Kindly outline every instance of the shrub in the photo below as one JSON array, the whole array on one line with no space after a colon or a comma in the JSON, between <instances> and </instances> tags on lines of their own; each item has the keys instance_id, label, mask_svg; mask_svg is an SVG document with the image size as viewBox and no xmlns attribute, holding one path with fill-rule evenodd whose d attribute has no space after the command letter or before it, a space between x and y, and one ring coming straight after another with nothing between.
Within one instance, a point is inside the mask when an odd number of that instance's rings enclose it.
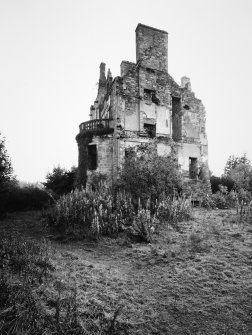
<instances>
[{"instance_id":1,"label":"shrub","mask_svg":"<svg viewBox=\"0 0 252 335\"><path fill-rule=\"evenodd\" d=\"M124 229L132 223L134 214L131 199L125 192L114 195L109 188L102 187L99 191L85 190L76 190L63 196L58 200L53 208L46 213L46 216L50 225L65 234L72 234L79 237L91 237L96 238L102 235L113 235Z\"/></svg>"},{"instance_id":2,"label":"shrub","mask_svg":"<svg viewBox=\"0 0 252 335\"><path fill-rule=\"evenodd\" d=\"M207 194L205 195L204 195L201 202L201 206L208 209L212 209L216 208L216 204L215 199L214 199L212 194Z\"/></svg>"},{"instance_id":3,"label":"shrub","mask_svg":"<svg viewBox=\"0 0 252 335\"><path fill-rule=\"evenodd\" d=\"M48 172L46 176L46 182L43 183L47 190L49 190L53 192L58 197L64 194L71 192L74 188L76 174L77 168L72 166L71 170L67 170L59 166L54 168L52 172Z\"/></svg>"},{"instance_id":4,"label":"shrub","mask_svg":"<svg viewBox=\"0 0 252 335\"><path fill-rule=\"evenodd\" d=\"M215 206L220 209L226 209L228 208L228 204L226 200L226 196L219 191L219 192L216 193L212 195L212 198L215 203Z\"/></svg>"},{"instance_id":5,"label":"shrub","mask_svg":"<svg viewBox=\"0 0 252 335\"><path fill-rule=\"evenodd\" d=\"M106 175L99 172L93 171L88 180L88 187L92 189L94 191L98 191L105 186L107 177Z\"/></svg>"},{"instance_id":6,"label":"shrub","mask_svg":"<svg viewBox=\"0 0 252 335\"><path fill-rule=\"evenodd\" d=\"M142 242L146 242L147 243L151 242L153 233L154 233L157 222L154 217L151 216L150 210L146 209L142 209L140 208L137 213L134 217L133 223L129 231L131 236Z\"/></svg>"},{"instance_id":7,"label":"shrub","mask_svg":"<svg viewBox=\"0 0 252 335\"><path fill-rule=\"evenodd\" d=\"M6 211L18 211L35 210L39 210L47 207L52 204L53 200L49 193L44 190L37 187L32 186L24 187L15 186L10 189L6 198Z\"/></svg>"},{"instance_id":8,"label":"shrub","mask_svg":"<svg viewBox=\"0 0 252 335\"><path fill-rule=\"evenodd\" d=\"M234 181L228 176L217 177L215 176L211 176L210 178L211 188L213 193L215 193L219 191L219 185L222 185L227 187L229 193L232 190L234 190Z\"/></svg>"},{"instance_id":9,"label":"shrub","mask_svg":"<svg viewBox=\"0 0 252 335\"><path fill-rule=\"evenodd\" d=\"M150 144L143 144L129 151L123 164L117 186L120 190L124 190L132 196L135 208L137 205L140 198L142 204L145 208L148 201L150 200L150 208L153 214L153 207L162 195L172 195L181 189L182 181L182 177L179 171L177 162L172 153L171 156L159 156L156 149L155 143Z\"/></svg>"}]
</instances>

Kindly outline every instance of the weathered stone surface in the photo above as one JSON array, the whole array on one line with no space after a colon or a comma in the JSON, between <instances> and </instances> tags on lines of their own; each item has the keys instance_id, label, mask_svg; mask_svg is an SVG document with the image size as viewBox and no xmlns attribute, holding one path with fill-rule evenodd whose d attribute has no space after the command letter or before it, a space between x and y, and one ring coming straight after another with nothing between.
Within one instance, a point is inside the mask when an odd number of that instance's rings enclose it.
<instances>
[{"instance_id":1,"label":"weathered stone surface","mask_svg":"<svg viewBox=\"0 0 252 335\"><path fill-rule=\"evenodd\" d=\"M168 36L167 32L140 24L137 25L136 32L136 63L121 61L121 76L113 79L110 70L105 77L105 63L100 64L100 74L97 98L90 109L90 120L108 119L109 129L103 129L98 123L96 128L80 130L80 134L76 137L79 149L79 184L85 184L88 176L92 173L89 170L89 145L96 145L97 151L97 171L107 175L112 180L117 177L118 171L123 161L127 148L151 141L156 137L157 149L160 155L169 154L171 150L169 140L175 141L175 149L181 169L186 175L190 176L191 163L194 167L207 162L208 143L205 128L205 110L201 100L197 99L191 87L191 83L189 77L183 77L179 86L168 73Z\"/></svg>"}]
</instances>

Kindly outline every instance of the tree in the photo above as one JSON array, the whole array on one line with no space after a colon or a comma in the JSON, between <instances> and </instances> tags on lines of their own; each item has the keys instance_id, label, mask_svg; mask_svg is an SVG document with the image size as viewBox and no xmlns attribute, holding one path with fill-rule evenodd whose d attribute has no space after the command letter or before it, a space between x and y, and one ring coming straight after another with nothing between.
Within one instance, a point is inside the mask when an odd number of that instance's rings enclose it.
<instances>
[{"instance_id":1,"label":"tree","mask_svg":"<svg viewBox=\"0 0 252 335\"><path fill-rule=\"evenodd\" d=\"M5 139L3 138L1 138L1 132L0 135L0 189L5 187L12 181L13 177L13 171L11 162L6 149L5 146Z\"/></svg>"},{"instance_id":2,"label":"tree","mask_svg":"<svg viewBox=\"0 0 252 335\"><path fill-rule=\"evenodd\" d=\"M62 195L70 192L74 187L75 180L77 168L72 166L71 170L67 170L59 166L54 168L52 172L48 172L46 176L46 182L43 183L46 188L47 189L53 191L57 196L61 196Z\"/></svg>"},{"instance_id":3,"label":"tree","mask_svg":"<svg viewBox=\"0 0 252 335\"><path fill-rule=\"evenodd\" d=\"M240 163L234 167L229 173L229 177L234 181L236 190L237 189L242 189L249 190L251 185L252 175L252 169L251 165L246 164L242 163Z\"/></svg>"},{"instance_id":4,"label":"tree","mask_svg":"<svg viewBox=\"0 0 252 335\"><path fill-rule=\"evenodd\" d=\"M224 176L229 176L230 172L240 164L242 164L246 165L251 166L250 160L246 157L246 152L242 157L231 155L228 159L224 169Z\"/></svg>"},{"instance_id":5,"label":"tree","mask_svg":"<svg viewBox=\"0 0 252 335\"><path fill-rule=\"evenodd\" d=\"M149 198L152 204L162 196L165 195L172 195L182 187L182 178L178 168L177 161L173 155L169 156L158 156L156 149L155 144L143 144L134 149L132 149L127 152L118 183L119 188L123 189L131 194L135 200L141 199L144 204Z\"/></svg>"},{"instance_id":6,"label":"tree","mask_svg":"<svg viewBox=\"0 0 252 335\"><path fill-rule=\"evenodd\" d=\"M251 190L252 188L252 167L250 161L246 156L246 154L242 155L244 156L238 157L240 156L235 156L233 155L228 158L226 165L224 169L224 174L221 179L225 178L232 181L234 183L233 188L237 190L242 189L247 190Z\"/></svg>"},{"instance_id":7,"label":"tree","mask_svg":"<svg viewBox=\"0 0 252 335\"><path fill-rule=\"evenodd\" d=\"M6 210L6 204L8 192L9 192L11 188L15 183L15 179L13 175L13 170L11 162L5 146L5 141L0 132L0 217L3 216Z\"/></svg>"}]
</instances>

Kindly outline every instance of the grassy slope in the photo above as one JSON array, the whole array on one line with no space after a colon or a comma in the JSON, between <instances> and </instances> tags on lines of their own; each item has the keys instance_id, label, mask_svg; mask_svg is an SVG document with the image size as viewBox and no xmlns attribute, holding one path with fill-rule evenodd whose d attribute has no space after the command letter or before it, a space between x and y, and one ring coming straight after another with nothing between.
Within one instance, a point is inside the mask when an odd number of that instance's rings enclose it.
<instances>
[{"instance_id":1,"label":"grassy slope","mask_svg":"<svg viewBox=\"0 0 252 335\"><path fill-rule=\"evenodd\" d=\"M62 243L51 240L52 262L56 268L54 276L67 285L76 286L81 315L87 318L93 313L109 320L113 319L114 314L117 309L116 334L252 334L252 223L237 225L233 211L215 211L195 210L194 219L189 222L182 224L179 233L170 227L163 227L159 236L155 236L153 243L148 245L140 244L130 244L122 238L116 239L102 238L99 243L77 242ZM13 234L15 230L32 239L51 238L42 226L36 214L24 213L11 216L0 224L0 230ZM98 327L92 334L99 334ZM128 331L119 331L124 328Z\"/></svg>"}]
</instances>

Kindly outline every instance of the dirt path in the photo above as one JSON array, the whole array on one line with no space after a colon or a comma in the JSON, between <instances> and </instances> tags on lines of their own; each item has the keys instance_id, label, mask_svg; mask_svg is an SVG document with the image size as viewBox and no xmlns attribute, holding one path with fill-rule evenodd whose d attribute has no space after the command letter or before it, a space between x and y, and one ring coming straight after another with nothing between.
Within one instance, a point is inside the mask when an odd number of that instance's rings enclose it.
<instances>
[{"instance_id":1,"label":"dirt path","mask_svg":"<svg viewBox=\"0 0 252 335\"><path fill-rule=\"evenodd\" d=\"M49 243L52 254L52 261L56 269L54 274L69 285L76 286L81 310L83 314L90 304L96 311L101 310L111 319L115 310L122 306L117 320L119 329L124 329L123 334L252 334L252 223L236 225L234 213L230 211L213 211L197 210L192 221L182 224L179 232L169 227L164 227L152 244L131 244L122 239L103 238L97 243L90 243L81 241L64 243L53 240L51 234L44 229L36 213L25 213L11 216L0 225L0 230L10 234L20 233L34 239L46 239Z\"/></svg>"}]
</instances>

